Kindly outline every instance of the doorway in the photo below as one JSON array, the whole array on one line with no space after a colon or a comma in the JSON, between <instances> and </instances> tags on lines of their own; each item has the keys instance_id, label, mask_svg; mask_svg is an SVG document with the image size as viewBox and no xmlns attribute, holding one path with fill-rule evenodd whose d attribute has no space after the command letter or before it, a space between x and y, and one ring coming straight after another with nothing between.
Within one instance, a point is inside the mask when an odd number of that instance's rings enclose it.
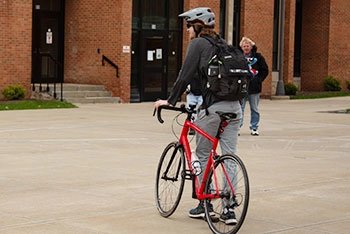
<instances>
[{"instance_id":1,"label":"doorway","mask_svg":"<svg viewBox=\"0 0 350 234\"><path fill-rule=\"evenodd\" d=\"M166 98L171 90L181 66L182 34L182 20L177 17L182 12L183 4L183 0L133 0L132 45L132 58L131 81L131 102L155 101L158 98Z\"/></svg>"},{"instance_id":2,"label":"doorway","mask_svg":"<svg viewBox=\"0 0 350 234\"><path fill-rule=\"evenodd\" d=\"M164 87L167 74L167 57L165 51L167 47L165 40L166 36L162 33L150 32L145 32L143 36L142 52L143 50L141 67L142 73L142 79L143 100L148 101L155 100L155 97L164 97L164 90L166 90L166 87Z\"/></svg>"},{"instance_id":3,"label":"doorway","mask_svg":"<svg viewBox=\"0 0 350 234\"><path fill-rule=\"evenodd\" d=\"M33 0L33 17L32 50L32 83L58 83L63 82L63 69L64 35L64 0Z\"/></svg>"}]
</instances>

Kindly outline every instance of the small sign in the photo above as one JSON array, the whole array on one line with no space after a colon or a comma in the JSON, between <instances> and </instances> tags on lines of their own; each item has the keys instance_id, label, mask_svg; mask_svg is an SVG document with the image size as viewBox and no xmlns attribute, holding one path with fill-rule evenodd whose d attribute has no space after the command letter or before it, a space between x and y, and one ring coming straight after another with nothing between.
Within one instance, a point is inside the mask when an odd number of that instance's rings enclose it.
<instances>
[{"instance_id":1,"label":"small sign","mask_svg":"<svg viewBox=\"0 0 350 234\"><path fill-rule=\"evenodd\" d=\"M52 44L52 34L51 29L48 29L47 33L46 31L46 44Z\"/></svg>"},{"instance_id":2,"label":"small sign","mask_svg":"<svg viewBox=\"0 0 350 234\"><path fill-rule=\"evenodd\" d=\"M148 50L147 53L147 61L153 61L154 59L153 60L153 55L155 51L153 50Z\"/></svg>"},{"instance_id":3,"label":"small sign","mask_svg":"<svg viewBox=\"0 0 350 234\"><path fill-rule=\"evenodd\" d=\"M156 59L162 59L162 49L156 49Z\"/></svg>"},{"instance_id":4,"label":"small sign","mask_svg":"<svg viewBox=\"0 0 350 234\"><path fill-rule=\"evenodd\" d=\"M130 53L130 46L123 46L123 53Z\"/></svg>"}]
</instances>

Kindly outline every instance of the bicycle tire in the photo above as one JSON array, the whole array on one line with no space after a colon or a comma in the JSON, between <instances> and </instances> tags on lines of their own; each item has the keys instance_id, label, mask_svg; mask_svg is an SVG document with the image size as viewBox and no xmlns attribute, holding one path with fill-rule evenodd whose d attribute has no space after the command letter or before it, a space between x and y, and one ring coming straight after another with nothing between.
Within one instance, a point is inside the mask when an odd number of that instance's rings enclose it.
<instances>
[{"instance_id":1,"label":"bicycle tire","mask_svg":"<svg viewBox=\"0 0 350 234\"><path fill-rule=\"evenodd\" d=\"M215 174L212 169L209 174L206 184L205 191L207 194L211 193L215 193L215 186L210 182L215 181L215 176L216 173L217 182L219 189L221 195L219 199L204 199L205 213L206 217L210 217L207 221L209 226L213 233L218 234L233 234L238 232L242 225L247 214L249 201L249 181L247 171L242 161L238 156L226 154L219 157L215 160ZM224 208L226 212L229 209L234 212L237 223L235 225L232 218L230 218L231 223L224 223L229 221L223 216ZM227 182L228 178L231 182L232 188ZM208 212L214 212L215 215L210 216ZM233 198L232 194L233 194L232 187L235 195ZM228 177L224 175L226 170Z\"/></svg>"},{"instance_id":2,"label":"bicycle tire","mask_svg":"<svg viewBox=\"0 0 350 234\"><path fill-rule=\"evenodd\" d=\"M183 192L185 179L185 157L183 147L176 142L172 142L165 148L163 152L159 161L156 178L155 195L157 208L161 216L168 217L173 214L177 207L180 201Z\"/></svg>"}]
</instances>

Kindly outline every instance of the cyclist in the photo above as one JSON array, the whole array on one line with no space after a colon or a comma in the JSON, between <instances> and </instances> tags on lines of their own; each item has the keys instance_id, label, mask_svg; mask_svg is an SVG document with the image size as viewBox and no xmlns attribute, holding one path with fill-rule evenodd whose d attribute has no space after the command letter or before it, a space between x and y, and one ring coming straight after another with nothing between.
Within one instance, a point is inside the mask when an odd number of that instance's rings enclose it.
<instances>
[{"instance_id":1,"label":"cyclist","mask_svg":"<svg viewBox=\"0 0 350 234\"><path fill-rule=\"evenodd\" d=\"M159 100L154 103L156 109L161 105L171 105L175 106L177 101L185 91L187 86L191 83L193 78L198 74L201 81L202 94L203 98L203 103L199 109L196 121L196 125L212 136L214 137L220 124L220 118L216 111L229 112L237 113L237 118L230 120L221 136L220 143L222 154L236 154L237 150L236 146L237 144L240 121L242 114L242 110L239 101L230 101L220 100L215 97L213 93L206 88L207 72L207 68L208 62L216 48L208 40L202 37L212 37L216 40L220 40L218 34L214 31L215 23L215 15L209 7L201 7L189 10L179 15L187 22L187 31L191 34L195 35L188 45L185 58L173 88L167 100ZM196 152L201 163L201 168L204 172L211 148L211 142L200 134L196 134ZM228 204L219 219L227 224L236 224L237 222L233 208ZM203 202L200 202L197 207L189 211L189 216L193 218L202 218L205 216ZM202 174L199 174L199 181L202 181Z\"/></svg>"}]
</instances>

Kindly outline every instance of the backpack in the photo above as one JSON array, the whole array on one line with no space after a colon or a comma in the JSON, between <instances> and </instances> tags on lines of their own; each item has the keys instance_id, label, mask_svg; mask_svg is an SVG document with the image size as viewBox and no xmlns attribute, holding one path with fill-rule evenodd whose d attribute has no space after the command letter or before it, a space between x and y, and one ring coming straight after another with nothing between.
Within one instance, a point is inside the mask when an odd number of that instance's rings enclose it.
<instances>
[{"instance_id":1,"label":"backpack","mask_svg":"<svg viewBox=\"0 0 350 234\"><path fill-rule=\"evenodd\" d=\"M242 51L228 44L220 38L217 41L210 37L203 37L216 47L216 49L208 63L207 76L208 80L207 81L206 87L209 91L213 92L216 97L221 100L225 100L232 101L241 100L247 95L250 75L249 71L248 64Z\"/></svg>"}]
</instances>

